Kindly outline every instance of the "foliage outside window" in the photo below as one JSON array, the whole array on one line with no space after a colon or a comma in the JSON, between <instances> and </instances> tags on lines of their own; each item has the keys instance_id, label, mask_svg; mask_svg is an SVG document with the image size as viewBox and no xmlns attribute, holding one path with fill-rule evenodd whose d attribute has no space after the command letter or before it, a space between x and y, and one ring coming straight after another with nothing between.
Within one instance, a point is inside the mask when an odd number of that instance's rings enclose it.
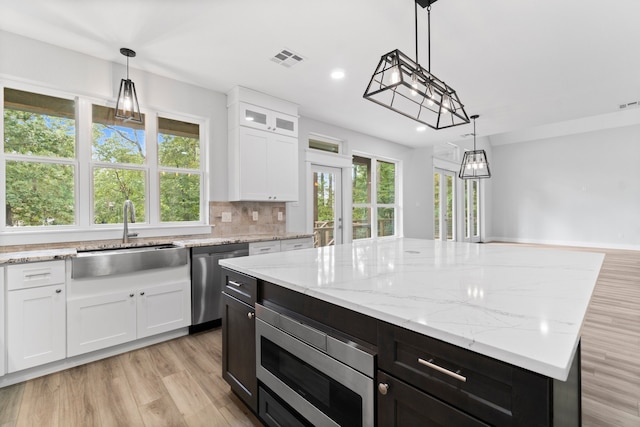
<instances>
[{"instance_id":1,"label":"foliage outside window","mask_svg":"<svg viewBox=\"0 0 640 427\"><path fill-rule=\"evenodd\" d=\"M0 196L0 202L5 204L5 228L55 226L70 226L87 228L94 224L122 224L124 200L131 199L135 205L136 222L152 224L167 223L202 222L204 167L201 157L200 124L161 117L142 124L114 118L114 108L3 87L3 146L0 159L4 191ZM157 137L157 144L148 145L148 132ZM80 121L85 111L90 114L91 119ZM91 200L79 200L81 194L91 195Z\"/></svg>"},{"instance_id":2,"label":"foliage outside window","mask_svg":"<svg viewBox=\"0 0 640 427\"><path fill-rule=\"evenodd\" d=\"M75 102L71 100L4 88L4 115L5 203L6 227L68 225L75 224L76 205L75 201L76 145Z\"/></svg>"},{"instance_id":3,"label":"foliage outside window","mask_svg":"<svg viewBox=\"0 0 640 427\"><path fill-rule=\"evenodd\" d=\"M200 135L199 125L160 117L158 121L158 147L160 191L160 218L162 222L189 221L198 221L200 217L201 180L200 167Z\"/></svg>"},{"instance_id":4,"label":"foliage outside window","mask_svg":"<svg viewBox=\"0 0 640 427\"><path fill-rule=\"evenodd\" d=\"M352 214L353 228L353 240L373 237L396 236L397 189L396 163L387 161L379 160L358 156L353 156L353 174L352 178L353 188L353 210ZM372 200L372 195L375 191L376 198ZM375 221L372 220L372 215L375 215ZM371 167L374 163L376 165L375 169Z\"/></svg>"},{"instance_id":5,"label":"foliage outside window","mask_svg":"<svg viewBox=\"0 0 640 427\"><path fill-rule=\"evenodd\" d=\"M135 204L136 222L146 222L145 206L147 185L145 172L147 168L146 161L147 157L144 124L116 119L114 115L116 109L93 104L92 111L93 122L92 129L93 208L95 224L115 224L123 222L122 208L125 201L130 200Z\"/></svg>"}]
</instances>

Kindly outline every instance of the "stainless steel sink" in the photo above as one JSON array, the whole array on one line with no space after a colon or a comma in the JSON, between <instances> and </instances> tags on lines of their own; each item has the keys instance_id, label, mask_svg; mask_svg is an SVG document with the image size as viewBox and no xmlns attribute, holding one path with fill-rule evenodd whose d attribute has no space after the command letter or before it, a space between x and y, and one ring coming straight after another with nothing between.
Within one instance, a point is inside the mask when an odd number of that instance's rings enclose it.
<instances>
[{"instance_id":1,"label":"stainless steel sink","mask_svg":"<svg viewBox=\"0 0 640 427\"><path fill-rule=\"evenodd\" d=\"M72 258L72 266L71 277L74 279L122 274L152 269L181 266L188 263L188 248L171 245L157 245L151 246L124 248L79 252L76 257Z\"/></svg>"}]
</instances>

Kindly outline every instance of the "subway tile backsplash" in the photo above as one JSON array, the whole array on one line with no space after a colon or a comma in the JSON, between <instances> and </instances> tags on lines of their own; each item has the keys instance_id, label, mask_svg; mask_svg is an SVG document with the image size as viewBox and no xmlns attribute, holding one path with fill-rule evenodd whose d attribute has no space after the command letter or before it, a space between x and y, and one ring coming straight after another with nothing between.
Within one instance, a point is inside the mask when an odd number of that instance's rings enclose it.
<instances>
[{"instance_id":1,"label":"subway tile backsplash","mask_svg":"<svg viewBox=\"0 0 640 427\"><path fill-rule=\"evenodd\" d=\"M209 206L210 224L214 226L212 234L215 237L226 237L236 235L271 234L281 234L286 232L286 207L284 202L210 202Z\"/></svg>"}]
</instances>

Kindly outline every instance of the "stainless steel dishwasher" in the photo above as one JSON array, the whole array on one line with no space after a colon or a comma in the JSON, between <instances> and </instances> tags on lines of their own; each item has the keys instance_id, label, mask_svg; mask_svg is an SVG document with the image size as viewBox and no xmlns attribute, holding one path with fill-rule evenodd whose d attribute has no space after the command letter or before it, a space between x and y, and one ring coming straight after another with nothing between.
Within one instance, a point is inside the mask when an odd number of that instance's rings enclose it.
<instances>
[{"instance_id":1,"label":"stainless steel dishwasher","mask_svg":"<svg viewBox=\"0 0 640 427\"><path fill-rule=\"evenodd\" d=\"M218 262L221 259L244 256L249 254L248 243L199 247L192 248L192 323L190 329L190 334L220 325L222 314L222 272Z\"/></svg>"}]
</instances>

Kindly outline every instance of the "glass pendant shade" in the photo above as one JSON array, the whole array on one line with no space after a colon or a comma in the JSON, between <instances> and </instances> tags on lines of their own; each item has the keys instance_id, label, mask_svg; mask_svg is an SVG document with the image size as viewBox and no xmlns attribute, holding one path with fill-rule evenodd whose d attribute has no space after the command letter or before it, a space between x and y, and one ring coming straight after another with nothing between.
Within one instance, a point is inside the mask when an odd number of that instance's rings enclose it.
<instances>
[{"instance_id":1,"label":"glass pendant shade","mask_svg":"<svg viewBox=\"0 0 640 427\"><path fill-rule=\"evenodd\" d=\"M121 48L120 53L127 57L127 64L126 68L127 72L127 78L121 80L119 91L116 103L115 117L125 120L142 123L143 121L138 101L135 85L129 78L129 58L137 56L136 55L135 51L127 48Z\"/></svg>"},{"instance_id":2,"label":"glass pendant shade","mask_svg":"<svg viewBox=\"0 0 640 427\"><path fill-rule=\"evenodd\" d=\"M491 174L485 150L476 150L476 129L475 120L480 116L476 115L472 115L471 117L474 121L474 130L473 134L474 138L474 145L472 151L465 151L458 176L462 179L475 179L490 178Z\"/></svg>"},{"instance_id":3,"label":"glass pendant shade","mask_svg":"<svg viewBox=\"0 0 640 427\"><path fill-rule=\"evenodd\" d=\"M457 95L456 91L400 51L394 50L382 56L364 94L365 98L434 129L441 129L469 123L470 121Z\"/></svg>"}]
</instances>

